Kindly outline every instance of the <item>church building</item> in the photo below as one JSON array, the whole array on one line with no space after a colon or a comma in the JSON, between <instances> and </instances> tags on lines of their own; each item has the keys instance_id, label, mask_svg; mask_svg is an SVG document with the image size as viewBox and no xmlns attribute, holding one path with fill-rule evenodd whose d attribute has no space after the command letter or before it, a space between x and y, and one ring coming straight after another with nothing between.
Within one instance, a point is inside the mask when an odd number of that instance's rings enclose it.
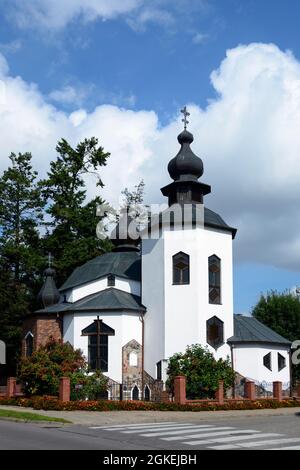
<instances>
[{"instance_id":1,"label":"church building","mask_svg":"<svg viewBox=\"0 0 300 470\"><path fill-rule=\"evenodd\" d=\"M232 249L237 230L225 222L221 216L206 207L204 199L211 191L211 187L200 180L204 172L202 160L192 152L193 135L186 129L186 109L184 130L177 136L180 147L176 156L169 161L168 170L172 181L160 190L168 200L168 209L153 217L149 226L140 231L138 238L124 237L115 237L113 251L96 257L76 269L58 290L55 284L53 268L45 270L45 282L39 296L42 308L25 319L23 326L23 355L30 355L51 336L71 343L74 347L82 350L88 361L90 370L101 369L112 382L123 383L130 381L134 384L134 398L142 397L148 384L158 381L166 382L168 358L175 353L183 352L188 345L199 344L209 349L216 358L230 359L233 369L242 376L266 387L273 381L281 381L287 389L290 382L290 342L252 317L233 314L233 282Z\"/></svg>"}]
</instances>

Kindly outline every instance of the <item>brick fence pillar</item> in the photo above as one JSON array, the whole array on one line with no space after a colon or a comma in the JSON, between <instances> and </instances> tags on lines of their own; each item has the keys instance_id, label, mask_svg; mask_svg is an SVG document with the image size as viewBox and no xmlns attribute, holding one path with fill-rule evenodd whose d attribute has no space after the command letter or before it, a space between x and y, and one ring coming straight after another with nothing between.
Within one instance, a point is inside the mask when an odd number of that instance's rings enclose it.
<instances>
[{"instance_id":1,"label":"brick fence pillar","mask_svg":"<svg viewBox=\"0 0 300 470\"><path fill-rule=\"evenodd\" d=\"M220 404L224 404L224 383L221 379L221 381L219 381L219 386L215 393L215 398L219 405Z\"/></svg>"},{"instance_id":2,"label":"brick fence pillar","mask_svg":"<svg viewBox=\"0 0 300 470\"><path fill-rule=\"evenodd\" d=\"M184 376L176 376L174 379L174 389L175 403L181 404L185 404L186 402L186 377Z\"/></svg>"},{"instance_id":3,"label":"brick fence pillar","mask_svg":"<svg viewBox=\"0 0 300 470\"><path fill-rule=\"evenodd\" d=\"M255 400L256 396L255 385L255 383L251 381L246 381L245 384L245 398L249 399L250 400Z\"/></svg>"},{"instance_id":4,"label":"brick fence pillar","mask_svg":"<svg viewBox=\"0 0 300 470\"><path fill-rule=\"evenodd\" d=\"M10 398L15 396L16 390L16 378L12 377L9 377L7 380L7 387L6 394L7 398Z\"/></svg>"},{"instance_id":5,"label":"brick fence pillar","mask_svg":"<svg viewBox=\"0 0 300 470\"><path fill-rule=\"evenodd\" d=\"M273 382L273 398L279 400L277 401L282 401L282 382L278 381L274 381L276 382Z\"/></svg>"},{"instance_id":6,"label":"brick fence pillar","mask_svg":"<svg viewBox=\"0 0 300 470\"><path fill-rule=\"evenodd\" d=\"M60 380L59 396L59 400L63 402L67 402L70 401L70 378L66 377L61 377Z\"/></svg>"}]
</instances>

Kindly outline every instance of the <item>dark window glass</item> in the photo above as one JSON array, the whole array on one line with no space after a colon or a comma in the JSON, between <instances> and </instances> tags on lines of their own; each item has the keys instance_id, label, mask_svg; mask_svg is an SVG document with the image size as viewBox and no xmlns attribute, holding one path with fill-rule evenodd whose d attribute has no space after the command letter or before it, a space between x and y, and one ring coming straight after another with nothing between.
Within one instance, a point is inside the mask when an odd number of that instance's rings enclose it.
<instances>
[{"instance_id":1,"label":"dark window glass","mask_svg":"<svg viewBox=\"0 0 300 470\"><path fill-rule=\"evenodd\" d=\"M115 286L115 276L113 275L109 275L107 278L107 286L110 287Z\"/></svg>"},{"instance_id":2,"label":"dark window glass","mask_svg":"<svg viewBox=\"0 0 300 470\"><path fill-rule=\"evenodd\" d=\"M181 252L173 256L173 284L179 285L188 284L189 284L190 280L189 265L189 255Z\"/></svg>"},{"instance_id":3,"label":"dark window glass","mask_svg":"<svg viewBox=\"0 0 300 470\"><path fill-rule=\"evenodd\" d=\"M209 257L209 303L214 304L221 304L221 260L216 255L212 255L214 256Z\"/></svg>"},{"instance_id":4,"label":"dark window glass","mask_svg":"<svg viewBox=\"0 0 300 470\"><path fill-rule=\"evenodd\" d=\"M33 352L33 336L29 333L26 338L25 342L26 346L26 357L28 357L32 356Z\"/></svg>"},{"instance_id":5,"label":"dark window glass","mask_svg":"<svg viewBox=\"0 0 300 470\"><path fill-rule=\"evenodd\" d=\"M95 370L100 367L101 372L108 372L108 335L100 335L99 351L99 355L100 363L98 366L97 362L97 335L93 335L88 337L88 361L90 370Z\"/></svg>"},{"instance_id":6,"label":"dark window glass","mask_svg":"<svg viewBox=\"0 0 300 470\"><path fill-rule=\"evenodd\" d=\"M269 353L263 357L263 362L264 366L270 370L272 370L271 357L271 353Z\"/></svg>"},{"instance_id":7,"label":"dark window glass","mask_svg":"<svg viewBox=\"0 0 300 470\"><path fill-rule=\"evenodd\" d=\"M132 391L132 399L135 400L139 400L139 390L137 386L135 385Z\"/></svg>"},{"instance_id":8,"label":"dark window glass","mask_svg":"<svg viewBox=\"0 0 300 470\"><path fill-rule=\"evenodd\" d=\"M278 354L278 371L280 371L286 367L286 358L279 353Z\"/></svg>"},{"instance_id":9,"label":"dark window glass","mask_svg":"<svg viewBox=\"0 0 300 470\"><path fill-rule=\"evenodd\" d=\"M157 380L162 380L162 364L160 360L157 364Z\"/></svg>"},{"instance_id":10,"label":"dark window glass","mask_svg":"<svg viewBox=\"0 0 300 470\"><path fill-rule=\"evenodd\" d=\"M144 397L145 401L150 401L150 390L148 385L146 385L144 391Z\"/></svg>"},{"instance_id":11,"label":"dark window glass","mask_svg":"<svg viewBox=\"0 0 300 470\"><path fill-rule=\"evenodd\" d=\"M207 343L211 346L216 349L221 346L224 342L224 324L220 319L216 317L213 317L207 321Z\"/></svg>"}]
</instances>

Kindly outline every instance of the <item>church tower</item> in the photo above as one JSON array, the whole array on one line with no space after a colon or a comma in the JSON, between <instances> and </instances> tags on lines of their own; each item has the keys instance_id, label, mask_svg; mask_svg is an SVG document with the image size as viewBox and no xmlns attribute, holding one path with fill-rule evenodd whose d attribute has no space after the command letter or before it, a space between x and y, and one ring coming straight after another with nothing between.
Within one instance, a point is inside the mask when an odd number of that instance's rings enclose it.
<instances>
[{"instance_id":1,"label":"church tower","mask_svg":"<svg viewBox=\"0 0 300 470\"><path fill-rule=\"evenodd\" d=\"M184 107L184 130L177 136L180 147L178 154L169 162L168 170L173 182L162 188L162 194L168 198L169 208L160 214L147 232L142 233L142 303L148 307L145 317L145 369L153 376L165 380L166 360L175 353L184 351L188 345L197 344L208 347L217 359L230 357L230 348L226 342L233 333L233 305L232 242L237 230L226 224L219 215L204 206L204 197L211 192L210 186L199 181L204 171L202 160L192 152L191 145L194 139L192 134L186 129L188 112Z\"/></svg>"}]
</instances>

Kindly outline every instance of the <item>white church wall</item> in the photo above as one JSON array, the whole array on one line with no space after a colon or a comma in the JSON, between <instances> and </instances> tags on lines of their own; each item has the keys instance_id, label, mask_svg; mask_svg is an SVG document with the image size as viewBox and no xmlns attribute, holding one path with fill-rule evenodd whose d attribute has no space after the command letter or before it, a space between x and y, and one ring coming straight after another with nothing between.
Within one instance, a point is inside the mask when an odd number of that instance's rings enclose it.
<instances>
[{"instance_id":1,"label":"white church wall","mask_svg":"<svg viewBox=\"0 0 300 470\"><path fill-rule=\"evenodd\" d=\"M224 344L216 350L208 346L216 358L223 358L230 357L230 349L226 342L227 338L233 335L233 292L232 269L232 237L231 233L199 227L200 228L181 231L165 229L158 240L143 240L142 247L142 302L147 308L145 327L145 366L148 373L155 374L155 365L159 360L168 358L174 353L184 351L187 345L199 343L207 347L206 328L206 321L216 315L224 324ZM214 254L221 259L221 291L222 305L209 305L208 266L208 257ZM182 251L190 256L190 285L173 285L173 256Z\"/></svg>"},{"instance_id":2,"label":"white church wall","mask_svg":"<svg viewBox=\"0 0 300 470\"><path fill-rule=\"evenodd\" d=\"M73 303L89 295L99 292L108 288L107 277L106 275L105 277L89 283L73 288L66 292L66 300ZM140 282L126 279L125 278L115 277L115 288L135 295L140 296Z\"/></svg>"},{"instance_id":3,"label":"white church wall","mask_svg":"<svg viewBox=\"0 0 300 470\"><path fill-rule=\"evenodd\" d=\"M289 352L286 348L274 345L262 344L242 344L240 345L236 345L233 349L233 362L235 371L249 379L259 383L263 382L267 384L267 389L272 390L272 381L281 381L283 384L283 388L288 388L290 381L290 361ZM279 371L278 368L278 352L286 359L286 367ZM272 370L270 370L264 366L263 357L268 354L271 353L271 364Z\"/></svg>"},{"instance_id":4,"label":"white church wall","mask_svg":"<svg viewBox=\"0 0 300 470\"><path fill-rule=\"evenodd\" d=\"M74 321L73 314L64 314L63 319L63 340L64 342L68 342L73 345L74 345Z\"/></svg>"},{"instance_id":5,"label":"white church wall","mask_svg":"<svg viewBox=\"0 0 300 470\"><path fill-rule=\"evenodd\" d=\"M122 381L122 347L128 342L133 339L137 340L141 345L142 341L142 325L138 314L121 312L100 312L100 319L109 326L115 330L115 336L110 336L108 340L108 371L105 375L118 382ZM76 348L81 349L85 357L88 358L88 337L84 336L81 336L81 331L93 322L96 318L96 313L83 313L73 315L73 320L68 319L67 324L71 325L73 322L73 337L71 342L71 328L66 329L66 334L63 340L68 340Z\"/></svg>"}]
</instances>

